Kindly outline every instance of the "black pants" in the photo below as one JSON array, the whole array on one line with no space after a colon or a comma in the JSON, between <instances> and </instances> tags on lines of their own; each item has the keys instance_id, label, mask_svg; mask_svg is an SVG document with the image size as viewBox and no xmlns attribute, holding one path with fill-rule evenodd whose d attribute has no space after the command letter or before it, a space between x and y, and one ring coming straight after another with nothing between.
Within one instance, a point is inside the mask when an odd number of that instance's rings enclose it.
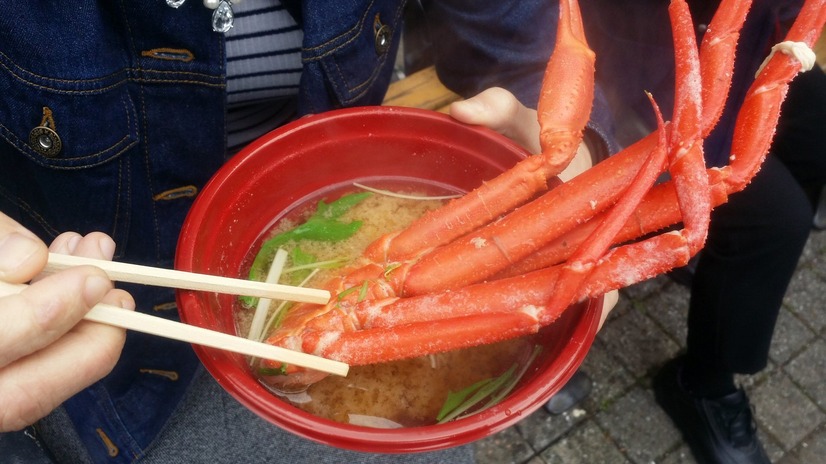
<instances>
[{"instance_id":1,"label":"black pants","mask_svg":"<svg viewBox=\"0 0 826 464\"><path fill-rule=\"evenodd\" d=\"M712 214L707 243L700 256L692 284L687 339L689 363L716 371L751 374L766 367L774 327L783 298L811 229L814 204L826 180L826 75L817 68L798 76L793 82L782 112L772 151L761 170L743 191L732 195L727 203L715 209Z\"/></svg>"}]
</instances>

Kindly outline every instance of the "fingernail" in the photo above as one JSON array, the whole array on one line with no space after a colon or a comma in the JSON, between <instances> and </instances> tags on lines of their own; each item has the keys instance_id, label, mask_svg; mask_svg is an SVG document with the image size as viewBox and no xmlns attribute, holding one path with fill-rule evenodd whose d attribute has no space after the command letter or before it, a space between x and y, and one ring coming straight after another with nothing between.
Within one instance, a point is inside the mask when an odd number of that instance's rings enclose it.
<instances>
[{"instance_id":1,"label":"fingernail","mask_svg":"<svg viewBox=\"0 0 826 464\"><path fill-rule=\"evenodd\" d=\"M11 233L0 240L0 277L4 276L16 270L30 258L39 251L39 243L34 239L28 236L18 233Z\"/></svg>"},{"instance_id":2,"label":"fingernail","mask_svg":"<svg viewBox=\"0 0 826 464\"><path fill-rule=\"evenodd\" d=\"M86 278L83 292L83 296L87 306L91 307L100 302L106 294L112 287L111 281L103 277L95 275L91 275Z\"/></svg>"},{"instance_id":3,"label":"fingernail","mask_svg":"<svg viewBox=\"0 0 826 464\"><path fill-rule=\"evenodd\" d=\"M102 254L106 259L112 259L114 255L116 248L115 242L111 238L107 237L99 242L99 246Z\"/></svg>"},{"instance_id":4,"label":"fingernail","mask_svg":"<svg viewBox=\"0 0 826 464\"><path fill-rule=\"evenodd\" d=\"M72 254L77 247L80 242L82 238L80 235L72 235L68 240L66 244L66 249L67 247L66 253L68 254Z\"/></svg>"},{"instance_id":5,"label":"fingernail","mask_svg":"<svg viewBox=\"0 0 826 464\"><path fill-rule=\"evenodd\" d=\"M122 299L119 306L124 309L133 310L137 309L136 308L135 300L131 299Z\"/></svg>"}]
</instances>

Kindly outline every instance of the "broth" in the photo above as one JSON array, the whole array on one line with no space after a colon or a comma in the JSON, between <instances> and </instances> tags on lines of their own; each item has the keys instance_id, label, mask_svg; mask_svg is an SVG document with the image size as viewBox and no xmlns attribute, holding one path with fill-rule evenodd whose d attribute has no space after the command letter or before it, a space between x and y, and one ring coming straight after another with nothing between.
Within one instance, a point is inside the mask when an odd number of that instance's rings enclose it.
<instances>
[{"instance_id":1,"label":"broth","mask_svg":"<svg viewBox=\"0 0 826 464\"><path fill-rule=\"evenodd\" d=\"M524 363L530 356L535 344L531 336L498 343L399 361L363 366L352 366L347 377L330 376L308 387L306 391L299 393L273 392L292 404L312 414L339 422L375 427L409 427L435 424L437 416L450 391L459 391L479 381L499 376L518 362ZM385 233L402 229L429 210L441 206L442 202L404 199L375 194L355 206L341 217L341 221L362 220L364 225L349 239L334 243L304 240L299 245L302 251L312 254L320 261L345 257L355 258L371 243ZM248 333L253 311L240 309L235 313L239 334ZM299 218L290 218L280 221L270 236L291 229L308 215L304 214ZM319 286L334 275L335 270L327 270L316 275L308 286ZM287 249L296 245L291 242L283 247ZM261 383L272 389L267 382Z\"/></svg>"}]
</instances>

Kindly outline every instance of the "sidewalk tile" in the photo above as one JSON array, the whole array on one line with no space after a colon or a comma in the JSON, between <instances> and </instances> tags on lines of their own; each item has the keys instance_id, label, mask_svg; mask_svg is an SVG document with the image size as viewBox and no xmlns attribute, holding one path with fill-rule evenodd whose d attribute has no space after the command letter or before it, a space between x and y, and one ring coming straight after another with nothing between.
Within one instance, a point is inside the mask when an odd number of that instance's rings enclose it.
<instances>
[{"instance_id":1,"label":"sidewalk tile","mask_svg":"<svg viewBox=\"0 0 826 464\"><path fill-rule=\"evenodd\" d=\"M596 420L600 427L608 433L632 462L639 464L648 464L678 445L680 438L680 434L673 426L667 416L655 402L652 391L636 387L615 402L611 408L597 415Z\"/></svg>"},{"instance_id":2,"label":"sidewalk tile","mask_svg":"<svg viewBox=\"0 0 826 464\"><path fill-rule=\"evenodd\" d=\"M784 450L789 450L795 446L826 420L826 414L802 393L786 374L779 370L770 375L766 382L756 387L750 396L756 411L756 419L759 425L766 434L776 438Z\"/></svg>"},{"instance_id":3,"label":"sidewalk tile","mask_svg":"<svg viewBox=\"0 0 826 464\"><path fill-rule=\"evenodd\" d=\"M610 436L606 435L592 420L586 421L572 433L541 453L542 458L549 464L580 464L603 463L624 463L629 462L619 451Z\"/></svg>"}]
</instances>

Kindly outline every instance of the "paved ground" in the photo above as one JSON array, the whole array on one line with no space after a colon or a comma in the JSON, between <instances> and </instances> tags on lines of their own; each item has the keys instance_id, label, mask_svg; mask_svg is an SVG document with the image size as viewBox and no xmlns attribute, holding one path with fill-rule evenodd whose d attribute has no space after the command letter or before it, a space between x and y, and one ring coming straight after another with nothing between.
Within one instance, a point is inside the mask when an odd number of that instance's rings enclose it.
<instances>
[{"instance_id":1,"label":"paved ground","mask_svg":"<svg viewBox=\"0 0 826 464\"><path fill-rule=\"evenodd\" d=\"M541 409L514 426L475 444L479 464L624 463L695 463L676 429L656 404L650 386L650 375L684 346L688 290L663 276L624 290L619 304L598 336L582 368L594 381L594 391L576 410L554 417ZM786 464L821 463L826 452L826 297L826 232L813 232L788 292L776 328L768 368L755 377L739 379L749 394L755 408L760 434L773 462Z\"/></svg>"}]
</instances>

